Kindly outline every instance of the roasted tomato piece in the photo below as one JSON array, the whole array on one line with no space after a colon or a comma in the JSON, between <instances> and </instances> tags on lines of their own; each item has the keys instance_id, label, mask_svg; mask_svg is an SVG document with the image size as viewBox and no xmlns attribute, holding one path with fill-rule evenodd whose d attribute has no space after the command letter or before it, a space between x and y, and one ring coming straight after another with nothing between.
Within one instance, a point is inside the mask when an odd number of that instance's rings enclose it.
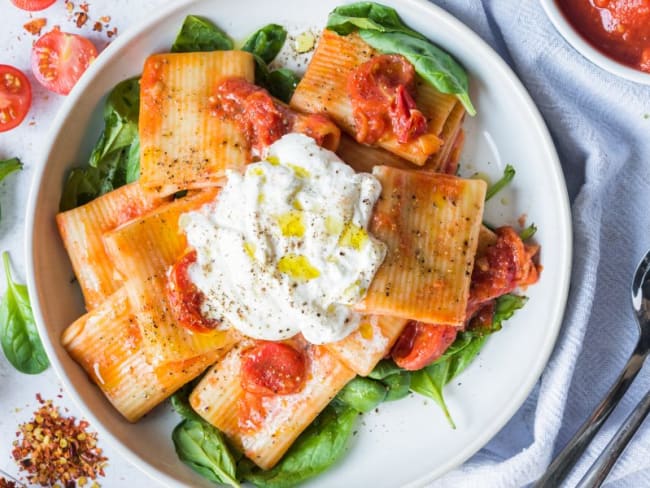
<instances>
[{"instance_id":1,"label":"roasted tomato piece","mask_svg":"<svg viewBox=\"0 0 650 488\"><path fill-rule=\"evenodd\" d=\"M347 86L348 95L352 104L357 142L371 144L377 142L389 131L393 132L400 143L407 143L427 131L427 122L422 112L418 110L413 98L415 74L413 66L401 55L378 55L356 68L349 76Z\"/></svg>"},{"instance_id":2,"label":"roasted tomato piece","mask_svg":"<svg viewBox=\"0 0 650 488\"><path fill-rule=\"evenodd\" d=\"M36 80L49 90L63 95L67 95L91 63L97 56L97 49L88 39L76 34L66 33L59 30L53 30L37 40L32 49L32 69Z\"/></svg>"},{"instance_id":3,"label":"roasted tomato piece","mask_svg":"<svg viewBox=\"0 0 650 488\"><path fill-rule=\"evenodd\" d=\"M11 0L12 3L17 7L23 10L30 11L36 11L43 10L48 7L52 5L57 0Z\"/></svg>"},{"instance_id":4,"label":"roasted tomato piece","mask_svg":"<svg viewBox=\"0 0 650 488\"><path fill-rule=\"evenodd\" d=\"M306 359L304 354L290 345L285 343L261 341L256 345L243 352L241 366L241 386L247 392L263 396L270 395L284 395L299 392L303 387L306 376Z\"/></svg>"},{"instance_id":5,"label":"roasted tomato piece","mask_svg":"<svg viewBox=\"0 0 650 488\"><path fill-rule=\"evenodd\" d=\"M196 251L190 251L181 258L171 269L168 274L167 291L171 312L179 323L185 327L196 332L207 332L215 328L221 324L218 321L209 319L204 317L201 312L201 307L204 297L203 293L199 290L190 279L188 275L188 269L197 259Z\"/></svg>"},{"instance_id":6,"label":"roasted tomato piece","mask_svg":"<svg viewBox=\"0 0 650 488\"><path fill-rule=\"evenodd\" d=\"M241 78L229 78L220 83L216 88L215 94L211 101L214 116L226 117L235 121L251 143L251 146L259 155L265 147L273 143L288 131L288 122L267 91L250 83L246 80Z\"/></svg>"},{"instance_id":7,"label":"roasted tomato piece","mask_svg":"<svg viewBox=\"0 0 650 488\"><path fill-rule=\"evenodd\" d=\"M538 280L539 270L533 259L539 250L539 246L532 246L524 244L517 232L511 227L506 226L496 229L497 240L494 244L487 247L482 255L477 256L472 276L468 309L468 317L472 316L482 304L512 291L519 286L526 286L534 283Z\"/></svg>"},{"instance_id":8,"label":"roasted tomato piece","mask_svg":"<svg viewBox=\"0 0 650 488\"><path fill-rule=\"evenodd\" d=\"M17 69L8 65L0 65L0 132L7 131L19 125L25 118L30 108L32 97L31 86L25 75Z\"/></svg>"},{"instance_id":9,"label":"roasted tomato piece","mask_svg":"<svg viewBox=\"0 0 650 488\"><path fill-rule=\"evenodd\" d=\"M430 364L442 356L442 355L455 340L457 333L457 328L451 326L434 324L428 324L411 320L407 325L391 350L391 355L396 364L404 369L413 371L421 369Z\"/></svg>"}]
</instances>

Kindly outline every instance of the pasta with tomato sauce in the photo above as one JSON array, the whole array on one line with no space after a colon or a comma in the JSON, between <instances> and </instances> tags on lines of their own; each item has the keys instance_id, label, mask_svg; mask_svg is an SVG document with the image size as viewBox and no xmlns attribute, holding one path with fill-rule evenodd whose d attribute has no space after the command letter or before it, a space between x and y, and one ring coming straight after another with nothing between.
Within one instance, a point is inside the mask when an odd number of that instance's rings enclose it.
<instances>
[{"instance_id":1,"label":"pasta with tomato sauce","mask_svg":"<svg viewBox=\"0 0 650 488\"><path fill-rule=\"evenodd\" d=\"M125 418L134 422L173 393L173 404L185 419L172 434L179 457L195 467L183 440L192 427L216 433L215 441L228 453L219 432L252 463L242 472L221 471L218 480L255 479L298 452L318 448L320 427L335 418L349 426L355 415L384 400L395 400L408 394L414 377L467 344L493 333L525 300L515 293L539 279L538 246L524 241L512 226L489 229L482 222L488 184L456 175L464 139L462 121L474 110L467 94L467 79L459 79L456 93L436 85L410 61L407 51L385 52L361 31L338 25L333 14L291 99L276 86L260 52L240 50L179 49L187 39L176 40L174 53L153 55L145 61L140 85L139 134L140 177L135 181L57 216L59 230L80 283L88 311L63 333L63 345ZM298 482L315 473L293 473ZM404 26L405 35L420 36Z\"/></svg>"}]
</instances>

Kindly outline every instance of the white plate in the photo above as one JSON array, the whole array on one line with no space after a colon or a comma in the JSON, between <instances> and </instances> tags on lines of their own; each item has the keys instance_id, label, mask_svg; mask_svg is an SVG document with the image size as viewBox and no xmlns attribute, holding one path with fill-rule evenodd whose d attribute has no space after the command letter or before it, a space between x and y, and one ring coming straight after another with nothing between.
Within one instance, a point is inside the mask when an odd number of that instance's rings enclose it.
<instances>
[{"instance_id":1,"label":"white plate","mask_svg":"<svg viewBox=\"0 0 650 488\"><path fill-rule=\"evenodd\" d=\"M513 163L519 171L510 189L489 202L487 220L492 224L513 223L522 212L540 228L536 238L542 245L543 272L540 282L529 290L530 302L497 334L490 339L476 362L446 389L446 395L458 428L452 431L434 402L415 397L380 406L378 411L363 417L345 460L313 482L313 486L375 486L421 485L458 465L475 453L507 422L524 401L544 368L559 331L568 289L571 253L571 232L568 199L557 155L542 118L524 89L504 62L468 28L435 6L420 0L387 0L410 26L424 33L460 60L471 74L471 94L480 114L466 123L468 143L461 162L465 173L479 170L498 178L505 163ZM166 403L134 426L124 421L61 346L58 338L65 327L84 312L80 292L70 281L72 272L54 221L66 170L85 161L101 129L101 106L104 97L118 81L138 74L148 54L168 50L186 14L201 14L215 21L237 40L266 23L275 22L292 27L324 27L328 12L341 2L334 0L311 2L307 8L303 0L289 0L281 3L258 0L221 1L197 0L181 2L157 13L139 27L121 36L99 57L72 92L54 122L31 192L27 218L28 284L37 323L54 369L92 423L104 431L103 438L113 441L128 460L167 485L189 484L211 486L177 460L169 434L179 419Z\"/></svg>"},{"instance_id":2,"label":"white plate","mask_svg":"<svg viewBox=\"0 0 650 488\"><path fill-rule=\"evenodd\" d=\"M556 0L540 0L542 6L547 15L557 30L565 40L585 58L602 69L607 71L615 75L640 84L650 85L650 74L621 63L603 53L597 49L578 32L568 20L558 5Z\"/></svg>"}]
</instances>

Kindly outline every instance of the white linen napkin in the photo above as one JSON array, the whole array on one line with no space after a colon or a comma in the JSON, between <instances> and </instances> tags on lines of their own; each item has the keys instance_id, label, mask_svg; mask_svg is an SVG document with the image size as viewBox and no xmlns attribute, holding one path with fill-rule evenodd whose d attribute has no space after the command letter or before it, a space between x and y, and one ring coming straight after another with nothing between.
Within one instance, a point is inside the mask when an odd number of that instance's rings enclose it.
<instances>
[{"instance_id":1,"label":"white linen napkin","mask_svg":"<svg viewBox=\"0 0 650 488\"><path fill-rule=\"evenodd\" d=\"M480 451L463 465L435 482L432 486L477 487L511 487L527 485L541 476L554 455L564 446L615 380L633 348L637 337L630 299L630 281L637 263L650 246L650 87L627 82L603 71L585 59L568 45L555 30L537 0L433 0L478 33L506 60L528 89L545 119L559 152L572 203L574 231L574 259L570 294L563 325L554 353L537 386L511 421ZM650 422L642 427L613 470L605 485L611 487L650 487ZM574 487L632 408L650 386L647 368L642 371L619 407L612 415L564 485Z\"/></svg>"}]
</instances>

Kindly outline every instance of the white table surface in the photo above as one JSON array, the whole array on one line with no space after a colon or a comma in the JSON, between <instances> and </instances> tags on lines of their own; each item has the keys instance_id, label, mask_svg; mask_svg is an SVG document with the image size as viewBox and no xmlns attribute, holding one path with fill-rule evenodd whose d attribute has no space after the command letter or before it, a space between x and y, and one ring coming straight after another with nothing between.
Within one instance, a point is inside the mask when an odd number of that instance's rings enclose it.
<instances>
[{"instance_id":1,"label":"white table surface","mask_svg":"<svg viewBox=\"0 0 650 488\"><path fill-rule=\"evenodd\" d=\"M101 16L111 16L110 25L118 28L118 35L156 7L168 2L164 0L85 0L89 5L88 15L90 19L80 30L70 17L63 0L57 0L55 4L43 11L31 13L17 9L7 0L0 0L0 64L9 64L22 70L32 82L33 98L32 109L19 128L0 134L0 159L18 156L24 164L24 171L8 176L0 186L0 251L8 250L11 255L16 280L24 284L24 214L32 177L37 168L37 152L64 97L45 91L33 78L30 67L31 44L38 38L23 30L23 25L32 18L44 17L48 21L43 33L58 24L65 31L87 35L100 50L107 45L108 38L104 32L92 32L92 26ZM52 399L62 410L69 409L68 414L79 418L82 414L62 389L60 382L51 368L39 375L31 376L18 373L0 352L0 468L13 475L18 475L18 469L11 456L12 442L19 424L29 419L38 406L35 396L39 392L44 399ZM105 478L98 480L103 487L116 487L120 486L147 487L159 485L131 465L104 441L100 431L99 441L109 460ZM83 1L74 0L74 12L79 11L78 4ZM0 286L0 293L5 291L4 277Z\"/></svg>"}]
</instances>

